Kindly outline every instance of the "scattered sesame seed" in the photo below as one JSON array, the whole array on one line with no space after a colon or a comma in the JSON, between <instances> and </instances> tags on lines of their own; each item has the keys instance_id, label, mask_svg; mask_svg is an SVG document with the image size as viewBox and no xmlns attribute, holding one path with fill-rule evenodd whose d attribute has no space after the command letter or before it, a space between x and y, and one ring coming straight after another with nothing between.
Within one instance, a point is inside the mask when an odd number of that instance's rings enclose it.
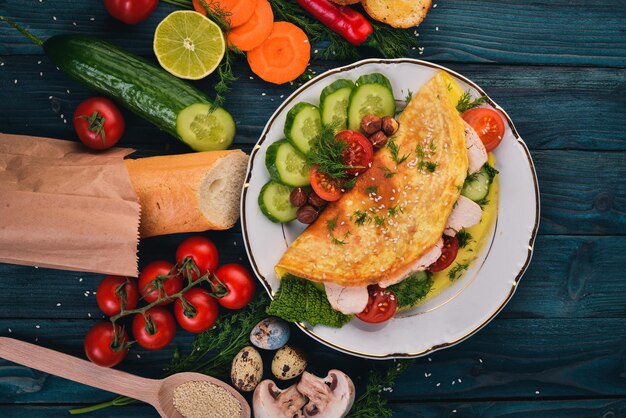
<instances>
[{"instance_id":1,"label":"scattered sesame seed","mask_svg":"<svg viewBox=\"0 0 626 418\"><path fill-rule=\"evenodd\" d=\"M262 92L264 93L261 93L262 96L266 96L266 93Z\"/></svg>"},{"instance_id":2,"label":"scattered sesame seed","mask_svg":"<svg viewBox=\"0 0 626 418\"><path fill-rule=\"evenodd\" d=\"M56 21L57 20L56 16L53 16L53 20Z\"/></svg>"},{"instance_id":3,"label":"scattered sesame seed","mask_svg":"<svg viewBox=\"0 0 626 418\"><path fill-rule=\"evenodd\" d=\"M61 303L57 303L56 306L59 307L61 306Z\"/></svg>"},{"instance_id":4,"label":"scattered sesame seed","mask_svg":"<svg viewBox=\"0 0 626 418\"><path fill-rule=\"evenodd\" d=\"M455 413L458 411L455 409L451 411L453 412L451 413Z\"/></svg>"},{"instance_id":5,"label":"scattered sesame seed","mask_svg":"<svg viewBox=\"0 0 626 418\"><path fill-rule=\"evenodd\" d=\"M540 394L540 391L536 390L535 393L536 394Z\"/></svg>"},{"instance_id":6,"label":"scattered sesame seed","mask_svg":"<svg viewBox=\"0 0 626 418\"><path fill-rule=\"evenodd\" d=\"M139 360L141 357L141 355L140 354L136 354L136 356Z\"/></svg>"},{"instance_id":7,"label":"scattered sesame seed","mask_svg":"<svg viewBox=\"0 0 626 418\"><path fill-rule=\"evenodd\" d=\"M68 89L66 90L69 95L70 93L70 89Z\"/></svg>"},{"instance_id":8,"label":"scattered sesame seed","mask_svg":"<svg viewBox=\"0 0 626 418\"><path fill-rule=\"evenodd\" d=\"M82 276L81 279L80 277L78 281L80 282L84 281L83 280Z\"/></svg>"},{"instance_id":9,"label":"scattered sesame seed","mask_svg":"<svg viewBox=\"0 0 626 418\"><path fill-rule=\"evenodd\" d=\"M73 26L77 26L77 23L76 22L72 22Z\"/></svg>"},{"instance_id":10,"label":"scattered sesame seed","mask_svg":"<svg viewBox=\"0 0 626 418\"><path fill-rule=\"evenodd\" d=\"M462 380L459 378L456 380L460 383L462 383Z\"/></svg>"},{"instance_id":11,"label":"scattered sesame seed","mask_svg":"<svg viewBox=\"0 0 626 418\"><path fill-rule=\"evenodd\" d=\"M478 362L483 363L483 360L481 359L478 360L480 361Z\"/></svg>"},{"instance_id":12,"label":"scattered sesame seed","mask_svg":"<svg viewBox=\"0 0 626 418\"><path fill-rule=\"evenodd\" d=\"M36 330L37 329L40 329L40 325L35 325Z\"/></svg>"},{"instance_id":13,"label":"scattered sesame seed","mask_svg":"<svg viewBox=\"0 0 626 418\"><path fill-rule=\"evenodd\" d=\"M41 64L41 62L43 61L39 60L38 59L37 64Z\"/></svg>"},{"instance_id":14,"label":"scattered sesame seed","mask_svg":"<svg viewBox=\"0 0 626 418\"><path fill-rule=\"evenodd\" d=\"M88 313L87 315L90 319L91 317L91 313Z\"/></svg>"},{"instance_id":15,"label":"scattered sesame seed","mask_svg":"<svg viewBox=\"0 0 626 418\"><path fill-rule=\"evenodd\" d=\"M90 21L95 21L95 19L96 18L92 17L91 16Z\"/></svg>"},{"instance_id":16,"label":"scattered sesame seed","mask_svg":"<svg viewBox=\"0 0 626 418\"><path fill-rule=\"evenodd\" d=\"M43 76L43 72L42 72L39 73L41 78Z\"/></svg>"},{"instance_id":17,"label":"scattered sesame seed","mask_svg":"<svg viewBox=\"0 0 626 418\"><path fill-rule=\"evenodd\" d=\"M10 328L8 328L8 332L11 333L12 333L12 329Z\"/></svg>"},{"instance_id":18,"label":"scattered sesame seed","mask_svg":"<svg viewBox=\"0 0 626 418\"><path fill-rule=\"evenodd\" d=\"M437 383L436 385L438 388L441 384L442 383Z\"/></svg>"},{"instance_id":19,"label":"scattered sesame seed","mask_svg":"<svg viewBox=\"0 0 626 418\"><path fill-rule=\"evenodd\" d=\"M437 32L439 29L438 25L435 29Z\"/></svg>"},{"instance_id":20,"label":"scattered sesame seed","mask_svg":"<svg viewBox=\"0 0 626 418\"><path fill-rule=\"evenodd\" d=\"M17 84L18 82L18 81L16 78L14 81L14 84Z\"/></svg>"},{"instance_id":21,"label":"scattered sesame seed","mask_svg":"<svg viewBox=\"0 0 626 418\"><path fill-rule=\"evenodd\" d=\"M433 6L433 8L436 8L437 6L436 2Z\"/></svg>"}]
</instances>

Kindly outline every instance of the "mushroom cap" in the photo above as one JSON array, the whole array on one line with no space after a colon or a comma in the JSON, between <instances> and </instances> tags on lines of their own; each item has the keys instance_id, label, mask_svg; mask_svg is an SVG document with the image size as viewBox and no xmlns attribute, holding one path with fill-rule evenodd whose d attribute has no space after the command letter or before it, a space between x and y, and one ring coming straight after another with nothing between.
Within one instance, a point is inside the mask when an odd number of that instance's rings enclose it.
<instances>
[{"instance_id":1,"label":"mushroom cap","mask_svg":"<svg viewBox=\"0 0 626 418\"><path fill-rule=\"evenodd\" d=\"M255 418L305 418L302 409L307 402L306 399L297 389L295 384L284 390L279 389L272 380L266 379L257 386L253 395L253 407Z\"/></svg>"},{"instance_id":2,"label":"mushroom cap","mask_svg":"<svg viewBox=\"0 0 626 418\"><path fill-rule=\"evenodd\" d=\"M302 375L300 382L296 385L297 390L308 398L308 402L304 407L304 416L318 418L341 418L345 417L352 407L355 397L355 388L351 379L344 373L335 369L330 370L325 378L320 378L310 373L306 372Z\"/></svg>"}]
</instances>

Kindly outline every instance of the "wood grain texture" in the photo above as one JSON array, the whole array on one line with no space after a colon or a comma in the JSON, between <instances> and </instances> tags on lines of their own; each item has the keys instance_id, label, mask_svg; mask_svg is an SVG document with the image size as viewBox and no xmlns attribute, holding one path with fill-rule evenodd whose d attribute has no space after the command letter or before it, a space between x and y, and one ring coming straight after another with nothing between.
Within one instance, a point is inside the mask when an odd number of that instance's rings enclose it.
<instances>
[{"instance_id":1,"label":"wood grain texture","mask_svg":"<svg viewBox=\"0 0 626 418\"><path fill-rule=\"evenodd\" d=\"M429 60L471 62L495 62L506 63L626 66L626 45L620 39L626 26L626 6L622 0L594 0L592 8L586 0L531 1L523 0L512 2L505 0L446 0L438 3L418 29L424 51L413 51L413 55ZM61 33L86 33L103 36L138 53L147 54L151 52L152 35L158 22L175 8L163 3L148 20L137 26L126 26L109 17L101 3L77 2L69 0L42 1L28 0L30 7L23 7L24 0L3 0L3 11L44 38ZM0 38L5 40L0 48L0 55L27 54L37 53L37 48L5 25L0 25Z\"/></svg>"},{"instance_id":2,"label":"wood grain texture","mask_svg":"<svg viewBox=\"0 0 626 418\"><path fill-rule=\"evenodd\" d=\"M461 344L416 360L409 370L400 377L394 391L385 395L396 401L462 400L512 400L602 397L626 397L626 318L581 319L551 319L535 320L502 318L498 317L475 335ZM37 335L39 344L74 355L80 355L83 336L91 321L47 320L0 320L0 334L7 335L7 328L12 327L11 336L32 342ZM49 375L43 385L28 393L15 394L22 383L12 379L13 389L0 390L0 403L58 403L99 401L107 399L108 394ZM320 375L329 369L338 366L354 379L358 391L362 390L370 367L390 366L391 362L373 362L343 355L317 343L297 331L291 343L306 347L309 357L309 370ZM162 351L146 352L134 348L126 361L120 365L121 369L147 377L158 377L170 357L173 345ZM190 335L181 332L176 341L184 350L189 348ZM272 353L263 352L264 360L270 361ZM6 363L0 361L0 376Z\"/></svg>"},{"instance_id":3,"label":"wood grain texture","mask_svg":"<svg viewBox=\"0 0 626 418\"><path fill-rule=\"evenodd\" d=\"M501 314L501 318L622 318L626 317L626 283L624 276L622 255L626 246L626 237L566 236L540 235L537 239L532 263L520 283L515 295ZM9 265L0 265L0 304L3 308L0 312L0 318L80 319L101 318L94 294L102 275ZM170 259L183 235L142 241L140 257L142 265L156 259ZM221 258L224 262L242 262L242 238L238 231L205 234L220 244ZM23 294L28 294L29 303L23 303ZM41 309L32 309L36 305Z\"/></svg>"},{"instance_id":4,"label":"wood grain texture","mask_svg":"<svg viewBox=\"0 0 626 418\"><path fill-rule=\"evenodd\" d=\"M603 69L599 68L486 65L452 63L446 65L477 83L500 105L508 112L530 149L626 150L626 69ZM72 124L72 115L76 106L91 94L56 68L45 55L0 57L0 87L3 97L20 97L20 100L0 100L0 131L19 134L46 135L59 138L76 139ZM238 128L236 144L255 144L265 124L277 107L295 88L288 86L272 86L260 80L251 73L244 60L238 59L234 69L239 78L225 106L232 113ZM126 111L127 129L121 143L127 146L142 147L142 152L184 152L188 149L174 138ZM345 63L316 61L311 67L317 74ZM202 90L211 93L215 78L194 83Z\"/></svg>"}]
</instances>

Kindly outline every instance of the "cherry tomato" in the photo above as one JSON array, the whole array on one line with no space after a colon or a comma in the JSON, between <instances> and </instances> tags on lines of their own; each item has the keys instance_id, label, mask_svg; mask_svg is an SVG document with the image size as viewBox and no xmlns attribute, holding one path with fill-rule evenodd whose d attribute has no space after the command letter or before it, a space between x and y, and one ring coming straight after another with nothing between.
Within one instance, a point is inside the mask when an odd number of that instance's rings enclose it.
<instances>
[{"instance_id":1,"label":"cherry tomato","mask_svg":"<svg viewBox=\"0 0 626 418\"><path fill-rule=\"evenodd\" d=\"M328 175L318 170L318 166L314 164L310 171L310 177L311 185L316 194L324 200L327 201L335 201L339 199L342 194L339 182Z\"/></svg>"},{"instance_id":2,"label":"cherry tomato","mask_svg":"<svg viewBox=\"0 0 626 418\"><path fill-rule=\"evenodd\" d=\"M157 306L146 311L145 315L140 313L135 315L132 322L133 335L138 344L142 347L151 350L158 350L163 348L172 342L176 334L176 324L173 315L165 308Z\"/></svg>"},{"instance_id":3,"label":"cherry tomato","mask_svg":"<svg viewBox=\"0 0 626 418\"><path fill-rule=\"evenodd\" d=\"M116 105L109 99L102 97L94 97L84 101L78 105L74 113L73 120L73 124L79 138L84 145L95 150L102 150L107 149L115 145L119 140L124 132L125 126L124 118Z\"/></svg>"},{"instance_id":4,"label":"cherry tomato","mask_svg":"<svg viewBox=\"0 0 626 418\"><path fill-rule=\"evenodd\" d=\"M346 130L338 133L335 138L342 141L346 142L347 145L342 154L343 164L354 167L345 171L347 174L352 175L366 171L373 159L374 151L371 142L364 136L358 132L350 130Z\"/></svg>"},{"instance_id":5,"label":"cherry tomato","mask_svg":"<svg viewBox=\"0 0 626 418\"><path fill-rule=\"evenodd\" d=\"M236 264L224 264L215 273L219 280L225 285L228 290L228 294L221 298L217 299L218 303L222 306L228 309L240 309L246 306L253 298L256 288L255 280L250 272L243 266Z\"/></svg>"},{"instance_id":6,"label":"cherry tomato","mask_svg":"<svg viewBox=\"0 0 626 418\"><path fill-rule=\"evenodd\" d=\"M159 295L163 297L178 293L183 287L181 275L176 272L170 273L175 265L166 261L153 261L144 267L140 273L138 283L139 291L143 298L147 303L151 303L157 300ZM162 281L163 291L158 292L155 279ZM166 305L173 301L163 301L160 305Z\"/></svg>"},{"instance_id":7,"label":"cherry tomato","mask_svg":"<svg viewBox=\"0 0 626 418\"><path fill-rule=\"evenodd\" d=\"M158 4L158 0L104 0L105 7L111 16L127 24L136 24L141 22L148 18L155 10Z\"/></svg>"},{"instance_id":8,"label":"cherry tomato","mask_svg":"<svg viewBox=\"0 0 626 418\"><path fill-rule=\"evenodd\" d=\"M198 269L201 277L208 272L214 273L218 265L218 251L213 242L206 238L201 236L193 236L184 240L178 247L176 253L176 260L184 276L188 272L191 278L195 281L199 276L188 263L193 262Z\"/></svg>"},{"instance_id":9,"label":"cherry tomato","mask_svg":"<svg viewBox=\"0 0 626 418\"><path fill-rule=\"evenodd\" d=\"M473 108L465 112L460 116L475 130L483 143L487 151L493 151L501 142L505 132L505 127L503 119L497 111L489 108Z\"/></svg>"},{"instance_id":10,"label":"cherry tomato","mask_svg":"<svg viewBox=\"0 0 626 418\"><path fill-rule=\"evenodd\" d=\"M438 272L443 270L450 266L456 258L459 248L459 242L456 236L450 237L452 236L443 235L443 242L444 242L441 255L436 262L429 266L428 269L432 272Z\"/></svg>"},{"instance_id":11,"label":"cherry tomato","mask_svg":"<svg viewBox=\"0 0 626 418\"><path fill-rule=\"evenodd\" d=\"M128 352L128 346L127 344L128 338L127 334L123 328L116 324L114 329L112 322L103 321L96 324L87 332L84 342L84 348L87 358L92 362L103 367L112 367L118 364L124 359ZM117 333L117 341L114 340Z\"/></svg>"},{"instance_id":12,"label":"cherry tomato","mask_svg":"<svg viewBox=\"0 0 626 418\"><path fill-rule=\"evenodd\" d=\"M119 314L123 307L127 310L131 310L136 308L139 297L139 292L136 280L130 278L119 276L105 276L97 287L96 296L97 303L102 312L109 316L113 316Z\"/></svg>"},{"instance_id":13,"label":"cherry tomato","mask_svg":"<svg viewBox=\"0 0 626 418\"><path fill-rule=\"evenodd\" d=\"M212 327L217 319L218 315L218 304L215 299L206 290L196 287L189 290L182 295L187 303L183 303L182 299L177 299L174 306L174 313L177 321L182 328L190 332L197 333L206 331Z\"/></svg>"},{"instance_id":14,"label":"cherry tomato","mask_svg":"<svg viewBox=\"0 0 626 418\"><path fill-rule=\"evenodd\" d=\"M355 316L364 322L373 323L380 323L389 320L395 313L397 309L397 301L394 293L389 290L380 288L378 285L368 286L369 299L366 308L360 313Z\"/></svg>"}]
</instances>

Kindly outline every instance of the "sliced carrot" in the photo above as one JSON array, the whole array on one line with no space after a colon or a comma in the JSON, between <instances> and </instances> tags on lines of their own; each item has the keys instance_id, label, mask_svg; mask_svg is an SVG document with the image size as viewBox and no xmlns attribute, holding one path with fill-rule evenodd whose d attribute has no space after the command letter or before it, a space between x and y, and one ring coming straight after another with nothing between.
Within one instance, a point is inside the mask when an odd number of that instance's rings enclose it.
<instances>
[{"instance_id":1,"label":"sliced carrot","mask_svg":"<svg viewBox=\"0 0 626 418\"><path fill-rule=\"evenodd\" d=\"M246 23L231 30L228 36L229 45L233 45L243 51L249 51L255 48L265 41L272 32L273 24L273 12L270 4L268 0L257 0L257 4L254 12L251 18Z\"/></svg>"},{"instance_id":2,"label":"sliced carrot","mask_svg":"<svg viewBox=\"0 0 626 418\"><path fill-rule=\"evenodd\" d=\"M310 43L305 33L297 26L288 22L275 22L271 33L267 39L256 48L248 52L247 56L248 62L253 72L266 81L278 84L282 84L294 80L306 70L310 57Z\"/></svg>"},{"instance_id":3,"label":"sliced carrot","mask_svg":"<svg viewBox=\"0 0 626 418\"><path fill-rule=\"evenodd\" d=\"M227 18L230 24L231 28L235 28L244 24L251 18L256 6L257 0L203 0L209 7L213 6L230 14ZM206 15L206 11L203 6L202 0L193 0L194 9L201 14Z\"/></svg>"}]
</instances>

